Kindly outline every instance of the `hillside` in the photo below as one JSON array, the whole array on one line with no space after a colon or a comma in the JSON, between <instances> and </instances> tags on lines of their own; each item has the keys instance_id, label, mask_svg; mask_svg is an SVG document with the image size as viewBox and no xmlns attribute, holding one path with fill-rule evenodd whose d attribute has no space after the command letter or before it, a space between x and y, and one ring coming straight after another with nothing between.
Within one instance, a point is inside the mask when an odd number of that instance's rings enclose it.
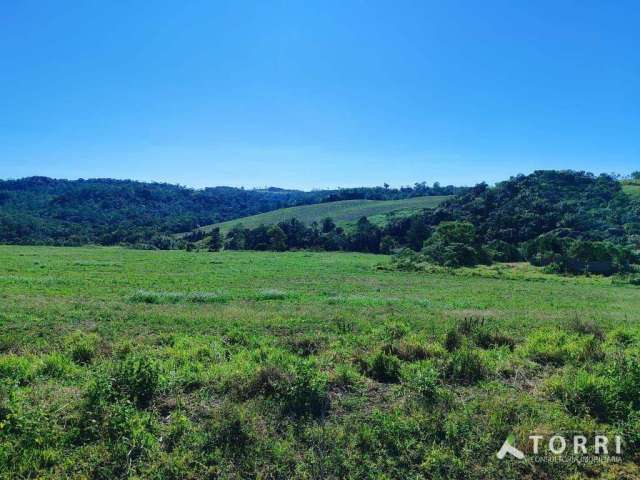
<instances>
[{"instance_id":1,"label":"hillside","mask_svg":"<svg viewBox=\"0 0 640 480\"><path fill-rule=\"evenodd\" d=\"M368 217L371 222L382 226L386 223L388 214L392 214L394 218L399 218L409 216L422 209L435 207L449 197L443 196L427 196L396 200L381 201L373 200L348 200L286 208L219 223L201 228L205 231L209 231L215 227L219 227L222 233L226 233L235 225L241 223L247 228L254 228L260 225L269 225L296 218L307 225L315 221L319 222L326 217L332 218L337 225L347 229L363 216Z\"/></svg>"},{"instance_id":2,"label":"hillside","mask_svg":"<svg viewBox=\"0 0 640 480\"><path fill-rule=\"evenodd\" d=\"M633 197L624 194L621 183L614 178L605 174L597 176L586 172L548 170L535 172L529 175L519 175L490 187L485 184L479 184L462 195L455 197L432 211L427 211L425 221L430 225L437 225L443 221L468 221L476 227L480 239L484 242L499 240L514 244L524 242L561 228L573 236L593 240L605 240L623 241L626 234L636 234L640 216L640 207Z\"/></svg>"},{"instance_id":3,"label":"hillside","mask_svg":"<svg viewBox=\"0 0 640 480\"><path fill-rule=\"evenodd\" d=\"M108 179L62 180L43 177L30 177L25 179L0 181L0 243L77 245L95 243L108 245L122 243L133 244L147 242L154 243L159 236L192 229L197 226L299 204L320 202L329 192L307 192L272 188L261 190L248 190L230 187L216 187L197 190L177 185Z\"/></svg>"},{"instance_id":4,"label":"hillside","mask_svg":"<svg viewBox=\"0 0 640 480\"><path fill-rule=\"evenodd\" d=\"M623 184L623 191L627 194L631 196L636 198L640 198L640 183L625 183L627 184Z\"/></svg>"},{"instance_id":5,"label":"hillside","mask_svg":"<svg viewBox=\"0 0 640 480\"><path fill-rule=\"evenodd\" d=\"M336 196L347 196L362 200L394 200L429 195L441 195L445 192L465 190L459 187L441 186L436 182L431 188L423 183L397 189L385 187L363 187L358 189L301 191L277 188L249 189L222 186L200 189L193 189L178 185L112 179L64 180L45 177L29 177L16 180L0 180L0 243L67 245L100 244L105 245L125 244L159 248L172 248L170 234L188 231L202 226L294 206L322 203Z\"/></svg>"}]
</instances>

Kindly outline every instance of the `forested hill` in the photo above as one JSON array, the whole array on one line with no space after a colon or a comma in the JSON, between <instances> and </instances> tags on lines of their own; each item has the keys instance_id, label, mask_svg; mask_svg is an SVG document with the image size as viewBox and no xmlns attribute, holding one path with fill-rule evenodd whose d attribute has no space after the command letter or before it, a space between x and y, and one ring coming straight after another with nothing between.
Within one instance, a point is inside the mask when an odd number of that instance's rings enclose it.
<instances>
[{"instance_id":1,"label":"forested hill","mask_svg":"<svg viewBox=\"0 0 640 480\"><path fill-rule=\"evenodd\" d=\"M514 244L534 239L540 235L555 231L579 238L594 240L626 241L629 235L640 235L640 204L631 196L624 194L620 181L608 175L596 176L590 173L570 171L537 171L529 175L519 175L492 187L483 183L423 214L426 224L434 226L444 221L468 221L474 225L480 240L484 242L499 240Z\"/></svg>"},{"instance_id":2,"label":"forested hill","mask_svg":"<svg viewBox=\"0 0 640 480\"><path fill-rule=\"evenodd\" d=\"M18 180L0 181L0 243L39 243L72 244L97 243L106 244L135 243L147 240L156 235L184 231L198 226L303 203L318 203L327 193L276 189L250 190L228 187L217 187L198 190L162 183L146 183L127 180L99 179L68 181L37 176Z\"/></svg>"},{"instance_id":3,"label":"forested hill","mask_svg":"<svg viewBox=\"0 0 640 480\"><path fill-rule=\"evenodd\" d=\"M162 248L168 234L187 231L197 227L292 206L321 203L334 194L340 197L342 190L321 190L308 192L276 188L252 189L217 187L196 190L176 185L111 179L63 180L40 177L30 177L17 180L0 180L0 243L74 245L93 243L108 245L119 244L146 244ZM367 187L349 190L348 196L360 198L394 199L433 194L443 188L436 184L431 188L421 183L395 190L387 187Z\"/></svg>"}]
</instances>

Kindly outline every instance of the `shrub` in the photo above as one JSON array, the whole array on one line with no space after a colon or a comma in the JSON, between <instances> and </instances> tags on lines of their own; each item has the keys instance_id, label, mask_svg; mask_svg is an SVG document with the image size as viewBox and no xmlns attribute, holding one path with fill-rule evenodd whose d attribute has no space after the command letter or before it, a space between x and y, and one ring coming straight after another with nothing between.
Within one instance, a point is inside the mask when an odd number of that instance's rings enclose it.
<instances>
[{"instance_id":1,"label":"shrub","mask_svg":"<svg viewBox=\"0 0 640 480\"><path fill-rule=\"evenodd\" d=\"M561 400L569 411L577 415L589 413L601 421L612 422L626 419L640 410L640 399L637 392L640 391L640 363L635 356L628 356L620 355L609 363L600 365L591 372L581 369L573 369L568 371L562 376L548 380L547 387L552 397Z\"/></svg>"},{"instance_id":2,"label":"shrub","mask_svg":"<svg viewBox=\"0 0 640 480\"><path fill-rule=\"evenodd\" d=\"M567 334L554 329L548 330L540 330L533 333L528 336L523 347L524 355L537 363L544 364L551 364L556 366L560 366L567 362L570 355L567 346Z\"/></svg>"},{"instance_id":3,"label":"shrub","mask_svg":"<svg viewBox=\"0 0 640 480\"><path fill-rule=\"evenodd\" d=\"M485 378L487 374L487 369L481 356L472 348L466 346L455 351L452 355L446 367L446 374L447 378L456 383L467 385L473 384Z\"/></svg>"},{"instance_id":4,"label":"shrub","mask_svg":"<svg viewBox=\"0 0 640 480\"><path fill-rule=\"evenodd\" d=\"M482 317L466 317L459 321L457 325L457 330L463 335L467 336L471 336L481 329L485 326L485 319Z\"/></svg>"},{"instance_id":5,"label":"shrub","mask_svg":"<svg viewBox=\"0 0 640 480\"><path fill-rule=\"evenodd\" d=\"M490 263L490 259L488 255L476 241L476 230L472 223L461 221L447 221L439 224L434 233L429 239L425 241L422 253L429 261L447 267L475 266L479 263Z\"/></svg>"},{"instance_id":6,"label":"shrub","mask_svg":"<svg viewBox=\"0 0 640 480\"><path fill-rule=\"evenodd\" d=\"M561 401L570 412L576 415L581 415L588 413L603 421L615 416L616 402L612 395L610 380L582 370L570 371L563 376L554 378L547 383L547 387L552 397Z\"/></svg>"},{"instance_id":7,"label":"shrub","mask_svg":"<svg viewBox=\"0 0 640 480\"><path fill-rule=\"evenodd\" d=\"M396 356L386 354L382 351L380 351L368 360L366 367L366 374L371 378L383 383L394 383L398 382L400 378L401 362Z\"/></svg>"},{"instance_id":8,"label":"shrub","mask_svg":"<svg viewBox=\"0 0 640 480\"><path fill-rule=\"evenodd\" d=\"M336 366L328 381L330 388L346 391L351 390L351 388L362 383L363 378L359 372L356 369L349 365L340 364Z\"/></svg>"},{"instance_id":9,"label":"shrub","mask_svg":"<svg viewBox=\"0 0 640 480\"><path fill-rule=\"evenodd\" d=\"M583 335L592 335L596 338L601 341L605 339L605 335L603 329L593 321L587 321L582 319L576 315L570 320L568 328L570 330Z\"/></svg>"},{"instance_id":10,"label":"shrub","mask_svg":"<svg viewBox=\"0 0 640 480\"><path fill-rule=\"evenodd\" d=\"M487 329L483 329L475 333L474 341L479 347L484 349L497 348L505 346L512 350L515 348L516 342L514 338L504 333L490 331Z\"/></svg>"},{"instance_id":11,"label":"shrub","mask_svg":"<svg viewBox=\"0 0 640 480\"><path fill-rule=\"evenodd\" d=\"M285 387L283 391L279 392L284 404L284 408L286 413L302 416L304 415L319 416L324 415L328 408L329 404L327 384L327 376L319 371L311 361L301 361L295 365L292 379Z\"/></svg>"},{"instance_id":12,"label":"shrub","mask_svg":"<svg viewBox=\"0 0 640 480\"><path fill-rule=\"evenodd\" d=\"M66 342L69 353L74 362L80 364L86 364L91 363L93 359L97 354L100 341L96 333L88 333L77 331L68 336Z\"/></svg>"},{"instance_id":13,"label":"shrub","mask_svg":"<svg viewBox=\"0 0 640 480\"><path fill-rule=\"evenodd\" d=\"M73 369L73 365L67 357L60 353L56 352L44 357L38 371L39 374L53 378L63 378Z\"/></svg>"},{"instance_id":14,"label":"shrub","mask_svg":"<svg viewBox=\"0 0 640 480\"><path fill-rule=\"evenodd\" d=\"M617 329L610 333L609 337L610 341L619 346L626 347L631 346L634 342L634 337L632 333L626 330L622 329Z\"/></svg>"},{"instance_id":15,"label":"shrub","mask_svg":"<svg viewBox=\"0 0 640 480\"><path fill-rule=\"evenodd\" d=\"M410 328L408 324L404 322L398 321L392 321L384 325L382 332L382 337L386 340L397 340L402 338L410 332Z\"/></svg>"},{"instance_id":16,"label":"shrub","mask_svg":"<svg viewBox=\"0 0 640 480\"><path fill-rule=\"evenodd\" d=\"M317 335L303 335L290 337L286 340L286 344L292 352L298 355L306 357L308 356L317 354L324 346L326 340L322 337Z\"/></svg>"},{"instance_id":17,"label":"shrub","mask_svg":"<svg viewBox=\"0 0 640 480\"><path fill-rule=\"evenodd\" d=\"M447 448L435 445L428 453L420 466L420 470L430 479L439 480L462 479L467 478L467 471L462 460L456 456L454 452Z\"/></svg>"},{"instance_id":18,"label":"shrub","mask_svg":"<svg viewBox=\"0 0 640 480\"><path fill-rule=\"evenodd\" d=\"M442 394L442 390L439 377L439 373L430 363L421 363L407 370L403 376L409 389L413 391L418 395L420 399L430 404L438 400Z\"/></svg>"},{"instance_id":19,"label":"shrub","mask_svg":"<svg viewBox=\"0 0 640 480\"><path fill-rule=\"evenodd\" d=\"M449 329L445 335L444 344L445 348L448 352L452 352L459 348L462 344L462 336L457 329Z\"/></svg>"},{"instance_id":20,"label":"shrub","mask_svg":"<svg viewBox=\"0 0 640 480\"><path fill-rule=\"evenodd\" d=\"M120 362L117 366L114 373L113 386L115 390L126 397L140 407L143 408L147 406L153 397L158 387L159 381L159 370L156 364L144 356L136 355L130 355Z\"/></svg>"},{"instance_id":21,"label":"shrub","mask_svg":"<svg viewBox=\"0 0 640 480\"><path fill-rule=\"evenodd\" d=\"M33 373L31 367L32 363L28 358L12 354L0 356L0 380L6 380L14 382L14 383L23 385L27 383L32 379Z\"/></svg>"},{"instance_id":22,"label":"shrub","mask_svg":"<svg viewBox=\"0 0 640 480\"><path fill-rule=\"evenodd\" d=\"M615 397L623 404L634 410L640 410L640 397L637 392L640 392L640 360L637 355L618 355L610 362L602 366L603 375L610 379L614 387Z\"/></svg>"},{"instance_id":23,"label":"shrub","mask_svg":"<svg viewBox=\"0 0 640 480\"><path fill-rule=\"evenodd\" d=\"M133 463L150 457L157 443L156 437L153 433L152 420L148 413L138 411L130 404L126 402L116 402L107 406L103 414L102 427L104 434L108 440L107 445L112 460L111 465L106 465L107 472L104 473L110 478L121 477Z\"/></svg>"},{"instance_id":24,"label":"shrub","mask_svg":"<svg viewBox=\"0 0 640 480\"><path fill-rule=\"evenodd\" d=\"M289 375L280 368L272 365L268 365L260 368L253 379L249 383L245 390L240 394L246 398L252 398L258 395L273 396L284 389L286 384L290 381Z\"/></svg>"},{"instance_id":25,"label":"shrub","mask_svg":"<svg viewBox=\"0 0 640 480\"><path fill-rule=\"evenodd\" d=\"M253 433L250 424L244 411L238 406L225 403L218 409L214 411L213 417L210 426L207 431L206 445L208 449L220 449L225 453L234 456L243 454L246 449L253 441Z\"/></svg>"},{"instance_id":26,"label":"shrub","mask_svg":"<svg viewBox=\"0 0 640 480\"><path fill-rule=\"evenodd\" d=\"M423 345L414 340L414 341L403 340L395 343L385 345L383 348L384 352L395 356L402 360L411 362L426 359L430 353L426 345Z\"/></svg>"}]
</instances>

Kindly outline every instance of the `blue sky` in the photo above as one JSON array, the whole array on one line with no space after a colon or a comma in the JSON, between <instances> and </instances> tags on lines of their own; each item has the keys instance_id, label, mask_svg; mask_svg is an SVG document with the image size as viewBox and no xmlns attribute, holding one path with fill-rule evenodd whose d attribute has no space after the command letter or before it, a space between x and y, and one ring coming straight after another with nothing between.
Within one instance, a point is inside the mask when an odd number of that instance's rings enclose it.
<instances>
[{"instance_id":1,"label":"blue sky","mask_svg":"<svg viewBox=\"0 0 640 480\"><path fill-rule=\"evenodd\" d=\"M626 173L640 168L640 6L637 1L329 1L69 1L0 2L0 178L42 175L64 178L113 177L172 182L197 187L218 185L314 188L381 184L404 185L418 181L469 184L484 180L493 182L543 167Z\"/></svg>"}]
</instances>

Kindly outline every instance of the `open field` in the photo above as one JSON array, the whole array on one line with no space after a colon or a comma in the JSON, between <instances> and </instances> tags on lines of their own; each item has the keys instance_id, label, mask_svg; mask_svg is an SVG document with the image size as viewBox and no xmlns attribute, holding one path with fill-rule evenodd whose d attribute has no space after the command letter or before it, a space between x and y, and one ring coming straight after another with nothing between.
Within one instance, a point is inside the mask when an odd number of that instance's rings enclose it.
<instances>
[{"instance_id":1,"label":"open field","mask_svg":"<svg viewBox=\"0 0 640 480\"><path fill-rule=\"evenodd\" d=\"M639 350L640 289L608 278L569 278L543 274L532 266L516 265L433 274L386 271L387 257L352 253L305 253L142 251L113 248L0 247L0 478L332 478L629 478L639 478L640 377ZM529 433L575 432L625 435L625 451L620 463L597 465L500 460L494 455L509 433L526 450Z\"/></svg>"},{"instance_id":2,"label":"open field","mask_svg":"<svg viewBox=\"0 0 640 480\"><path fill-rule=\"evenodd\" d=\"M632 184L628 183L630 184L624 184L623 187L623 191L629 195L633 196L640 197L640 184Z\"/></svg>"},{"instance_id":3,"label":"open field","mask_svg":"<svg viewBox=\"0 0 640 480\"><path fill-rule=\"evenodd\" d=\"M241 223L247 228L255 228L262 224L269 225L295 218L309 224L314 221L318 222L327 217L331 217L338 226L348 228L364 215L372 222L382 225L387 221L387 214L392 214L398 216L408 216L422 209L435 207L445 199L450 197L442 196L428 196L397 200L380 201L376 200L349 200L286 208L203 227L204 231L210 231L214 227L219 227L224 234L237 224Z\"/></svg>"}]
</instances>

